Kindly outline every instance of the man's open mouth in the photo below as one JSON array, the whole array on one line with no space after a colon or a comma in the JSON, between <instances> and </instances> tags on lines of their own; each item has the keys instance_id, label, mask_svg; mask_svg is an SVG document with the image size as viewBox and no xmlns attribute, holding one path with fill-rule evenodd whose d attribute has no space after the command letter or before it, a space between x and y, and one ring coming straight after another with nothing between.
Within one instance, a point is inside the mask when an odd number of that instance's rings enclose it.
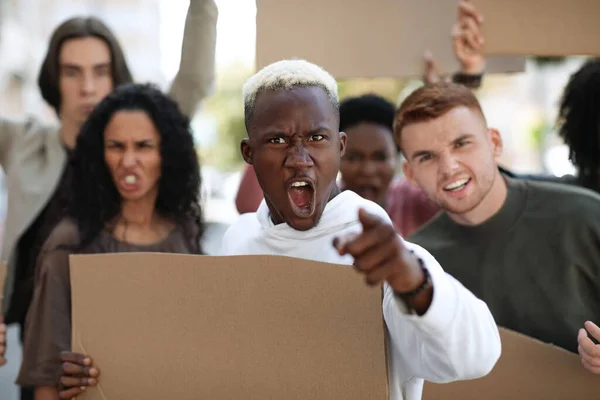
<instances>
[{"instance_id":1,"label":"man's open mouth","mask_svg":"<svg viewBox=\"0 0 600 400\"><path fill-rule=\"evenodd\" d=\"M288 196L290 200L292 210L296 216L305 218L312 216L315 210L316 194L312 181L299 179L300 180L295 180L290 183L288 189Z\"/></svg>"},{"instance_id":2,"label":"man's open mouth","mask_svg":"<svg viewBox=\"0 0 600 400\"><path fill-rule=\"evenodd\" d=\"M456 180L449 184L443 187L443 190L449 192L458 192L464 189L468 184L471 180L470 178L464 178L462 179Z\"/></svg>"}]
</instances>

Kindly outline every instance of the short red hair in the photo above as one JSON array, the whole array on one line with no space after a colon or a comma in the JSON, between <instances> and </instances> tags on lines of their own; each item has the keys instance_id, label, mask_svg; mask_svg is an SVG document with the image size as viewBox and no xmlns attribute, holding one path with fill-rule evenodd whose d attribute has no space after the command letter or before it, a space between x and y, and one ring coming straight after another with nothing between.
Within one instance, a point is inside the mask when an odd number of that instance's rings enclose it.
<instances>
[{"instance_id":1,"label":"short red hair","mask_svg":"<svg viewBox=\"0 0 600 400\"><path fill-rule=\"evenodd\" d=\"M455 108L460 107L466 107L479 113L485 119L484 115L479 102L473 93L465 86L453 83L443 82L426 85L416 90L405 99L397 110L394 121L394 134L398 145L400 145L401 132L406 126L417 123L424 122L438 118Z\"/></svg>"}]
</instances>

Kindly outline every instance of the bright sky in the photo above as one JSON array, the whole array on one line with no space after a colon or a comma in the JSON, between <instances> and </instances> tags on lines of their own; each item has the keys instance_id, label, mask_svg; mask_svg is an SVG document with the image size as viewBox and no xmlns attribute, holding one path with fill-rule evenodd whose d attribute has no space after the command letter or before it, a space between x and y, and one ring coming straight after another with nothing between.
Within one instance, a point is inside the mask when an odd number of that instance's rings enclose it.
<instances>
[{"instance_id":1,"label":"bright sky","mask_svg":"<svg viewBox=\"0 0 600 400\"><path fill-rule=\"evenodd\" d=\"M242 62L251 68L254 62L256 29L255 25L256 5L254 0L215 0L220 12L217 27L217 39L216 60L217 68L221 68L236 62ZM171 80L177 72L180 58L181 42L183 35L183 26L189 2L185 0L160 0L159 4L161 17L161 52L163 56L161 60L161 68L167 80Z\"/></svg>"}]
</instances>

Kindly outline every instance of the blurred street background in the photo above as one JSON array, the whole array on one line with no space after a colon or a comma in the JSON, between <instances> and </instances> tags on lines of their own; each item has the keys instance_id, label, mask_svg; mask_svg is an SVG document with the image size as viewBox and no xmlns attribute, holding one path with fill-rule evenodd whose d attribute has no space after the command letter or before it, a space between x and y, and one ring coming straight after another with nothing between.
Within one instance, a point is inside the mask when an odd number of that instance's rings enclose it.
<instances>
[{"instance_id":1,"label":"blurred street background","mask_svg":"<svg viewBox=\"0 0 600 400\"><path fill-rule=\"evenodd\" d=\"M37 87L37 75L51 31L66 18L79 14L93 14L103 19L116 33L124 48L128 62L137 81L152 81L166 88L178 69L184 21L189 1L181 0L1 0L0 5L0 111L3 116L22 117L27 114L52 123L56 118L52 110L43 102ZM241 90L242 83L253 73L254 59L256 6L253 0L217 0L219 11L217 50L218 81L216 90L192 121L202 165L202 191L205 216L209 226L205 241L205 251L214 255L226 227L238 216L234 202L243 167L239 151L239 140L245 136ZM569 77L583 62L580 58L529 59L525 74L487 76L478 95L482 102L490 125L499 129L505 140L503 164L517 172L546 172L559 176L576 172L568 160L567 149L555 135L554 124L559 96ZM385 79L359 79L339 83L341 97L374 91L396 102L403 88L411 87L412 81ZM10 363L0 370L0 400L17 400L17 389L13 384L20 362L20 348L15 327L9 330L7 357ZM5 183L0 171L0 239L5 215Z\"/></svg>"}]
</instances>

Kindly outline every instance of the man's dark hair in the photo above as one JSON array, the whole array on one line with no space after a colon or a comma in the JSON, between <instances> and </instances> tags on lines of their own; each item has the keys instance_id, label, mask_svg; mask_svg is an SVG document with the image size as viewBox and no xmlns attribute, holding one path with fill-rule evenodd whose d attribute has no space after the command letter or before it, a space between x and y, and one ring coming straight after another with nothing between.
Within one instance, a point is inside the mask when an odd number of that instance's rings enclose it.
<instances>
[{"instance_id":1,"label":"man's dark hair","mask_svg":"<svg viewBox=\"0 0 600 400\"><path fill-rule=\"evenodd\" d=\"M59 80L60 74L59 63L60 53L63 45L67 40L93 37L102 40L106 43L110 51L111 59L111 68L113 87L132 82L132 78L126 60L119 42L109 28L100 20L94 17L75 17L64 22L55 29L51 37L47 52L39 72L38 83L43 99L59 114L60 110L61 97L59 87Z\"/></svg>"},{"instance_id":2,"label":"man's dark hair","mask_svg":"<svg viewBox=\"0 0 600 400\"><path fill-rule=\"evenodd\" d=\"M115 185L105 161L104 151L104 131L114 114L120 111L133 111L137 110L145 112L153 122L160 136L161 174L158 184L158 194L156 202L156 212L162 216L171 220L183 227L191 249L197 253L201 252L199 241L203 231L202 213L199 204L199 194L201 182L199 162L195 148L188 118L181 112L176 102L151 84L127 84L116 89L98 104L83 125L71 161L70 199L67 214L75 220L81 237L80 250L89 244L120 213L122 199Z\"/></svg>"},{"instance_id":3,"label":"man's dark hair","mask_svg":"<svg viewBox=\"0 0 600 400\"><path fill-rule=\"evenodd\" d=\"M586 187L600 192L598 185L598 170L600 163L600 59L593 59L588 61L575 73L571 77L564 91L560 104L557 124L558 132L569 148L569 157L578 170L578 176L580 183Z\"/></svg>"},{"instance_id":4,"label":"man's dark hair","mask_svg":"<svg viewBox=\"0 0 600 400\"><path fill-rule=\"evenodd\" d=\"M388 128L393 138L393 125L396 108L390 101L378 95L372 94L368 94L360 96L348 98L341 102L340 107L340 132L362 123L373 123Z\"/></svg>"}]
</instances>

